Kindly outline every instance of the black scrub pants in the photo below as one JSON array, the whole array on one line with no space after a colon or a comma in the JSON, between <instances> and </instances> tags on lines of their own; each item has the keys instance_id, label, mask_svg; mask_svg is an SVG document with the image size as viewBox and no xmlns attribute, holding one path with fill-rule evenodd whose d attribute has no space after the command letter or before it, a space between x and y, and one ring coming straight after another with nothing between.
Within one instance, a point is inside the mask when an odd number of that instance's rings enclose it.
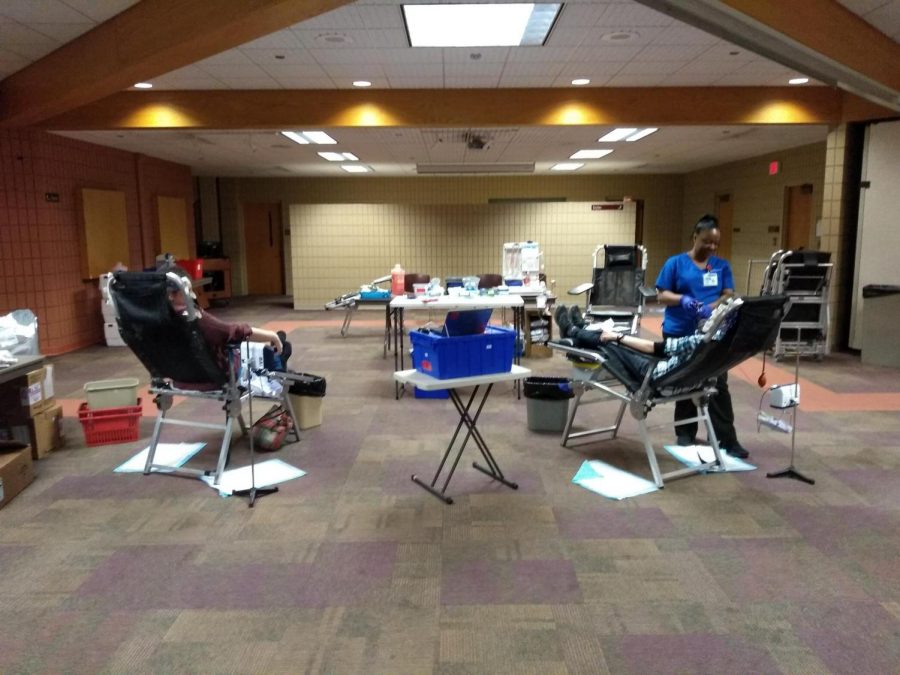
<instances>
[{"instance_id":1,"label":"black scrub pants","mask_svg":"<svg viewBox=\"0 0 900 675\"><path fill-rule=\"evenodd\" d=\"M728 375L726 371L716 379L716 386L718 393L710 398L708 407L713 428L720 446L725 449L732 448L738 444L737 436L734 424L734 413L728 383ZM674 415L674 422L685 419L698 416L697 408L690 399L676 401ZM698 422L676 425L675 429L677 437L686 436L695 439L698 431ZM663 338L682 337L664 333Z\"/></svg>"}]
</instances>

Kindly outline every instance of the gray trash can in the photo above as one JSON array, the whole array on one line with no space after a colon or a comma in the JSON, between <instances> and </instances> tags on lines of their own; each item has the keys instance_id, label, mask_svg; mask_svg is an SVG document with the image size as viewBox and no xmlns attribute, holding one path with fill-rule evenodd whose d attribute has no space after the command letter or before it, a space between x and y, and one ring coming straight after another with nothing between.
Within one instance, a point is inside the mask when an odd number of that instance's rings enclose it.
<instances>
[{"instance_id":1,"label":"gray trash can","mask_svg":"<svg viewBox=\"0 0 900 675\"><path fill-rule=\"evenodd\" d=\"M527 426L529 430L560 432L564 429L567 418L569 400L574 396L570 380L566 378L542 377L530 377L525 379L523 390L527 407Z\"/></svg>"}]
</instances>

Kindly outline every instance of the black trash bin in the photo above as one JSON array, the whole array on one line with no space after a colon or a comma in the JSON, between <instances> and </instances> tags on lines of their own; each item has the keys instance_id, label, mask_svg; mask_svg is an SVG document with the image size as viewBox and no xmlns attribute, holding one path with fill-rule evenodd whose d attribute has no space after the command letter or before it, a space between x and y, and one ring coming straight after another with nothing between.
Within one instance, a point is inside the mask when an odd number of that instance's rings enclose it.
<instances>
[{"instance_id":1,"label":"black trash bin","mask_svg":"<svg viewBox=\"0 0 900 675\"><path fill-rule=\"evenodd\" d=\"M574 395L570 380L566 378L548 377L530 377L525 379L523 390L526 399L527 411L527 425L529 430L536 431L547 431L560 432L564 429L568 412L568 402Z\"/></svg>"},{"instance_id":2,"label":"black trash bin","mask_svg":"<svg viewBox=\"0 0 900 675\"><path fill-rule=\"evenodd\" d=\"M303 373L291 373L291 382L288 391L300 430L322 425L322 400L326 392L326 381L324 377Z\"/></svg>"}]
</instances>

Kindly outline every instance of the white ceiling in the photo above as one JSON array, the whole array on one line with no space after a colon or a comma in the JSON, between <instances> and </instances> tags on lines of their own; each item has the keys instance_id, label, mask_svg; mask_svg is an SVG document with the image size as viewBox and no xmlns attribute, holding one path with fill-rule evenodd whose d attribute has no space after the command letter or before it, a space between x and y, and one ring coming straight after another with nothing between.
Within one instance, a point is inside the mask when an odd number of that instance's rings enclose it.
<instances>
[{"instance_id":1,"label":"white ceiling","mask_svg":"<svg viewBox=\"0 0 900 675\"><path fill-rule=\"evenodd\" d=\"M361 0L151 80L158 89L351 89L353 80L370 79L374 88L431 89L451 88L570 87L573 77L591 78L591 87L716 86L782 86L798 72L630 0L568 0L545 46L512 48L409 48L398 0ZM409 175L420 162L534 162L537 174L581 148L600 147L595 140L609 128L559 127L551 128L475 130L492 140L484 150L468 150L461 138L466 130L380 129L329 129L340 145L317 149L351 151L380 175ZM202 175L348 175L317 156L315 146L298 146L269 132L179 132L121 131L83 132L72 130L67 136L185 163ZM669 127L637 143L619 143L607 158L590 161L579 171L682 172L825 139L824 127L759 127ZM0 0L0 76L8 75L134 3L130 0ZM900 0L840 0L842 4L897 41L900 36Z\"/></svg>"}]
</instances>

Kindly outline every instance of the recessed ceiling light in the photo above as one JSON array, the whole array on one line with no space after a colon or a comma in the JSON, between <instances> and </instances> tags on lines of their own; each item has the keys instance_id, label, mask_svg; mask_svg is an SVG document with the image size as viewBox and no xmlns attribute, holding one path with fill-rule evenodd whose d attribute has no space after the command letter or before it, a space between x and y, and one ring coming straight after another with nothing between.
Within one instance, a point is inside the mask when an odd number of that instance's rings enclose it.
<instances>
[{"instance_id":1,"label":"recessed ceiling light","mask_svg":"<svg viewBox=\"0 0 900 675\"><path fill-rule=\"evenodd\" d=\"M337 141L324 132L320 131L303 131L302 134L311 142L317 144L337 144Z\"/></svg>"},{"instance_id":2,"label":"recessed ceiling light","mask_svg":"<svg viewBox=\"0 0 900 675\"><path fill-rule=\"evenodd\" d=\"M319 43L332 46L342 44L348 44L353 43L353 39L349 35L338 32L329 32L325 33L321 33L315 36L314 40Z\"/></svg>"},{"instance_id":3,"label":"recessed ceiling light","mask_svg":"<svg viewBox=\"0 0 900 675\"><path fill-rule=\"evenodd\" d=\"M338 153L340 152L319 152L316 154L329 161L358 161L358 157L349 152Z\"/></svg>"},{"instance_id":4,"label":"recessed ceiling light","mask_svg":"<svg viewBox=\"0 0 900 675\"><path fill-rule=\"evenodd\" d=\"M590 83L590 79L584 78L582 78L572 79L571 84L575 86L582 86L586 85Z\"/></svg>"},{"instance_id":5,"label":"recessed ceiling light","mask_svg":"<svg viewBox=\"0 0 900 675\"><path fill-rule=\"evenodd\" d=\"M599 142L614 142L622 140L638 131L638 128L617 128L598 139Z\"/></svg>"},{"instance_id":6,"label":"recessed ceiling light","mask_svg":"<svg viewBox=\"0 0 900 675\"><path fill-rule=\"evenodd\" d=\"M362 88L369 87L373 84L369 81L363 80L358 80L353 82L353 86Z\"/></svg>"},{"instance_id":7,"label":"recessed ceiling light","mask_svg":"<svg viewBox=\"0 0 900 675\"><path fill-rule=\"evenodd\" d=\"M796 78L793 78L789 80L789 84L792 85L798 85L805 84L809 82L809 79L805 77L800 77Z\"/></svg>"},{"instance_id":8,"label":"recessed ceiling light","mask_svg":"<svg viewBox=\"0 0 900 675\"><path fill-rule=\"evenodd\" d=\"M625 138L626 142L633 142L641 139L654 133L659 129L656 128L646 128L635 133Z\"/></svg>"},{"instance_id":9,"label":"recessed ceiling light","mask_svg":"<svg viewBox=\"0 0 900 675\"><path fill-rule=\"evenodd\" d=\"M614 31L601 35L600 40L607 42L611 42L620 43L632 41L639 37L639 33L632 31Z\"/></svg>"},{"instance_id":10,"label":"recessed ceiling light","mask_svg":"<svg viewBox=\"0 0 900 675\"><path fill-rule=\"evenodd\" d=\"M148 82L139 82L132 85L137 89L149 89L153 87L153 84Z\"/></svg>"},{"instance_id":11,"label":"recessed ceiling light","mask_svg":"<svg viewBox=\"0 0 900 675\"><path fill-rule=\"evenodd\" d=\"M280 133L287 138L297 143L302 145L309 144L309 140L299 133L292 131L281 131Z\"/></svg>"},{"instance_id":12,"label":"recessed ceiling light","mask_svg":"<svg viewBox=\"0 0 900 675\"><path fill-rule=\"evenodd\" d=\"M563 3L510 3L506 4L411 4L401 6L411 47L471 47L543 45Z\"/></svg>"},{"instance_id":13,"label":"recessed ceiling light","mask_svg":"<svg viewBox=\"0 0 900 675\"><path fill-rule=\"evenodd\" d=\"M574 171L584 166L584 163L570 162L564 162L562 163L558 163L552 166L550 170L557 171Z\"/></svg>"},{"instance_id":14,"label":"recessed ceiling light","mask_svg":"<svg viewBox=\"0 0 900 675\"><path fill-rule=\"evenodd\" d=\"M570 156L570 159L599 159L613 152L613 149L582 149Z\"/></svg>"},{"instance_id":15,"label":"recessed ceiling light","mask_svg":"<svg viewBox=\"0 0 900 675\"><path fill-rule=\"evenodd\" d=\"M357 164L351 164L349 165L342 165L340 168L349 173L362 173L371 171L371 169L366 166Z\"/></svg>"}]
</instances>

